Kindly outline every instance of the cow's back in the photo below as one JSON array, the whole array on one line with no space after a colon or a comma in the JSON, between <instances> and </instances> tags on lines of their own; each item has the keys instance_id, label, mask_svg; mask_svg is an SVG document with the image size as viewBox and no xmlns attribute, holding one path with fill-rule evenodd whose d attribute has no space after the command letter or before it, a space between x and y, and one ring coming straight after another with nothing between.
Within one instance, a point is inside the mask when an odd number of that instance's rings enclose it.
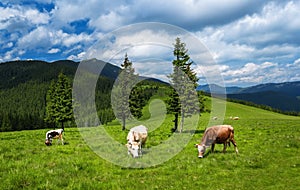
<instances>
[{"instance_id":1,"label":"cow's back","mask_svg":"<svg viewBox=\"0 0 300 190\"><path fill-rule=\"evenodd\" d=\"M138 125L140 126L136 126L130 129L130 131L141 133L147 133L147 128L143 125Z\"/></svg>"},{"instance_id":2,"label":"cow's back","mask_svg":"<svg viewBox=\"0 0 300 190\"><path fill-rule=\"evenodd\" d=\"M222 125L218 126L220 127L218 131L218 134L216 139L216 143L222 144L223 143L233 138L234 129L233 128L231 125Z\"/></svg>"},{"instance_id":3,"label":"cow's back","mask_svg":"<svg viewBox=\"0 0 300 190\"><path fill-rule=\"evenodd\" d=\"M232 126L230 125L218 125L210 127L205 130L204 135L202 139L202 144L204 144L207 146L208 146L215 143L219 144L222 143L226 142L229 139L233 138L234 130Z\"/></svg>"},{"instance_id":4,"label":"cow's back","mask_svg":"<svg viewBox=\"0 0 300 190\"><path fill-rule=\"evenodd\" d=\"M147 128L145 126L141 125L131 128L127 136L127 140L134 141L139 141L143 144L145 144L146 141L148 136Z\"/></svg>"}]
</instances>

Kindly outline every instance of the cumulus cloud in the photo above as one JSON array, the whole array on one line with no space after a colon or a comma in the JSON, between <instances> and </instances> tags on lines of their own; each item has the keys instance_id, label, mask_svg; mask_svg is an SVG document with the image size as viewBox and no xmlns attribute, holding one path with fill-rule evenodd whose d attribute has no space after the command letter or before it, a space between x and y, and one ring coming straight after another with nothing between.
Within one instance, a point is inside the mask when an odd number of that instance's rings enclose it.
<instances>
[{"instance_id":1,"label":"cumulus cloud","mask_svg":"<svg viewBox=\"0 0 300 190\"><path fill-rule=\"evenodd\" d=\"M36 49L34 50L45 49L49 49L53 46L59 45L63 47L67 47L68 48L78 43L83 42L87 42L92 39L86 34L82 33L77 35L78 34L70 34L66 33L61 30L55 30L48 28L44 26L41 26L32 31L23 37L19 39L18 43L18 47L22 49L31 50Z\"/></svg>"},{"instance_id":2,"label":"cumulus cloud","mask_svg":"<svg viewBox=\"0 0 300 190\"><path fill-rule=\"evenodd\" d=\"M13 6L11 7L0 7L0 29L6 29L10 31L11 32L15 31L23 26L33 27L35 25L42 24L46 24L48 23L50 19L50 15L48 13L40 12L38 10L30 8L26 8L19 6Z\"/></svg>"},{"instance_id":3,"label":"cumulus cloud","mask_svg":"<svg viewBox=\"0 0 300 190\"><path fill-rule=\"evenodd\" d=\"M72 55L68 56L67 60L68 58L68 60L79 61L83 60L85 56L86 52L80 52L80 53L76 55Z\"/></svg>"},{"instance_id":4,"label":"cumulus cloud","mask_svg":"<svg viewBox=\"0 0 300 190\"><path fill-rule=\"evenodd\" d=\"M50 54L54 54L60 52L61 50L57 48L53 48L49 50L48 53Z\"/></svg>"},{"instance_id":5,"label":"cumulus cloud","mask_svg":"<svg viewBox=\"0 0 300 190\"><path fill-rule=\"evenodd\" d=\"M300 18L300 1L291 1L285 4L280 4L272 2L263 7L262 11L251 15L248 15L238 20L227 25L222 28L224 32L224 40L228 42L242 43L247 44L258 46L263 46L286 43L295 44L300 44L300 40L295 38L295 34L300 32L300 24L295 18Z\"/></svg>"},{"instance_id":6,"label":"cumulus cloud","mask_svg":"<svg viewBox=\"0 0 300 190\"><path fill-rule=\"evenodd\" d=\"M219 84L223 82L228 86L233 86L238 84L240 86L247 86L254 85L260 83L283 82L291 80L290 76L294 76L294 79L299 78L300 66L296 67L293 65L298 61L296 60L293 64L289 65L294 69L288 69L285 64L281 64L270 62L264 62L260 64L251 62L245 64L245 65L241 66L217 65L201 65L197 66L195 70L197 74L200 79L199 83L208 83L209 80L213 83ZM222 76L223 81L213 81L212 76L218 76L218 74Z\"/></svg>"},{"instance_id":7,"label":"cumulus cloud","mask_svg":"<svg viewBox=\"0 0 300 190\"><path fill-rule=\"evenodd\" d=\"M175 40L175 36L170 34L165 30L163 28L164 25L154 25L159 28L149 28L149 24L141 24L137 26L130 26L111 33L107 35L99 41L92 46L92 51L87 52L87 59L94 58L102 59L106 61L121 60L124 56L126 52L133 60L153 58L160 59L168 59L170 54L172 55L172 49L170 49Z\"/></svg>"}]
</instances>

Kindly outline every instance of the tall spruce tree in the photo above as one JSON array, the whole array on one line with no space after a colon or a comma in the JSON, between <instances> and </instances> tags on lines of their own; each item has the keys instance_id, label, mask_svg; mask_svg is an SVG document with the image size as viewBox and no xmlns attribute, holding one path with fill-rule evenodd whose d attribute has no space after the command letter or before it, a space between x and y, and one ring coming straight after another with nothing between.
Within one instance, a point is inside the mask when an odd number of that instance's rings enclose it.
<instances>
[{"instance_id":1,"label":"tall spruce tree","mask_svg":"<svg viewBox=\"0 0 300 190\"><path fill-rule=\"evenodd\" d=\"M112 93L112 105L115 112L116 117L120 119L121 119L122 130L125 130L126 124L126 119L131 119L130 117L132 116L130 111L130 107L138 107L134 104L138 104L138 102L132 101L131 102L129 96L130 98L131 91L136 83L138 79L138 75L134 73L134 68L132 67L132 63L129 59L126 52L123 64L121 64L121 72L118 77L115 85L114 86Z\"/></svg>"},{"instance_id":2,"label":"tall spruce tree","mask_svg":"<svg viewBox=\"0 0 300 190\"><path fill-rule=\"evenodd\" d=\"M51 122L61 123L61 126L64 130L64 123L73 119L72 95L72 90L71 85L67 77L62 73L60 73L58 77L58 79L56 83L52 83L47 93L46 100L47 100L46 107L46 121Z\"/></svg>"},{"instance_id":3,"label":"tall spruce tree","mask_svg":"<svg viewBox=\"0 0 300 190\"><path fill-rule=\"evenodd\" d=\"M175 131L178 129L178 125L179 115L181 116L180 131L181 132L183 131L184 121L185 118L190 116L195 113L199 110L198 102L199 102L198 96L195 90L197 83L198 79L195 72L190 68L193 63L190 59L185 43L181 42L180 38L176 38L174 48L173 54L175 58L172 63L173 65L173 73L167 77L170 78L173 88L171 93L169 102L168 111L174 114L175 117L173 121L174 123L174 127L171 131Z\"/></svg>"}]
</instances>

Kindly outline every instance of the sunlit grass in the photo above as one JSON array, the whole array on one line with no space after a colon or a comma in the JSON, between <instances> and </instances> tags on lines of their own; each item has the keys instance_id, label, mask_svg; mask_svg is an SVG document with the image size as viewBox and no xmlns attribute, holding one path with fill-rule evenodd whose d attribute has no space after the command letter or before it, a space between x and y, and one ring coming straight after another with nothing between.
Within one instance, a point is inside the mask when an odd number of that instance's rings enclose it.
<instances>
[{"instance_id":1,"label":"sunlit grass","mask_svg":"<svg viewBox=\"0 0 300 190\"><path fill-rule=\"evenodd\" d=\"M231 124L235 129L235 136L240 154L236 155L232 146L228 148L227 153L223 154L221 145L216 145L216 152L213 154L208 151L203 159L197 159L197 149L193 147L202 137L203 131L211 117L210 113L203 113L200 119L198 129L186 146L181 152L169 160L157 166L141 169L133 169L121 167L103 159L93 152L82 137L77 128L66 128L64 137L67 144L63 146L55 143L48 147L44 145L44 137L47 130L42 130L11 132L0 133L0 189L125 189L298 189L300 185L300 178L299 174L300 168L299 152L300 140L300 117L287 116L233 103L227 103L224 124ZM172 124L172 116L167 116L162 125L149 133L149 137L146 147L155 147L168 138ZM118 142L125 145L127 131L122 131L119 122L115 121L104 128ZM234 121L229 119L230 116L239 116L240 120ZM124 154L126 154L126 149L124 145Z\"/></svg>"}]
</instances>

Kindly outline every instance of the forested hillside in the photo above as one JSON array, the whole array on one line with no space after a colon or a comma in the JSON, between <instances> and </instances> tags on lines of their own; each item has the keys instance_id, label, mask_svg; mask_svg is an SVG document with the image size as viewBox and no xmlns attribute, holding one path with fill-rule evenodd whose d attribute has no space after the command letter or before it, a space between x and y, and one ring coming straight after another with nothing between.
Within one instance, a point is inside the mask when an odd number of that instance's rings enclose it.
<instances>
[{"instance_id":1,"label":"forested hillside","mask_svg":"<svg viewBox=\"0 0 300 190\"><path fill-rule=\"evenodd\" d=\"M15 61L13 62L8 62L0 64L0 107L0 130L5 131L27 129L45 128L48 125L44 122L45 110L45 96L50 84L51 80L56 80L59 72L62 72L71 79L75 72L78 65L79 64L71 61L59 61L51 63L40 61Z\"/></svg>"},{"instance_id":2,"label":"forested hillside","mask_svg":"<svg viewBox=\"0 0 300 190\"><path fill-rule=\"evenodd\" d=\"M38 129L50 127L54 127L44 121L45 116L46 94L52 80L57 80L59 73L66 75L71 83L79 63L77 62L63 60L50 63L42 61L17 61L2 63L0 65L0 131L8 131L28 129ZM110 64L106 64L98 80L96 90L96 105L101 123L106 123L115 118L110 103L110 94L114 81L118 74L120 68L117 67ZM148 98L145 93L150 94L155 91L155 88L150 87L141 94ZM74 122L69 122L66 126L74 126ZM142 84L151 83L159 83L147 81Z\"/></svg>"}]
</instances>

